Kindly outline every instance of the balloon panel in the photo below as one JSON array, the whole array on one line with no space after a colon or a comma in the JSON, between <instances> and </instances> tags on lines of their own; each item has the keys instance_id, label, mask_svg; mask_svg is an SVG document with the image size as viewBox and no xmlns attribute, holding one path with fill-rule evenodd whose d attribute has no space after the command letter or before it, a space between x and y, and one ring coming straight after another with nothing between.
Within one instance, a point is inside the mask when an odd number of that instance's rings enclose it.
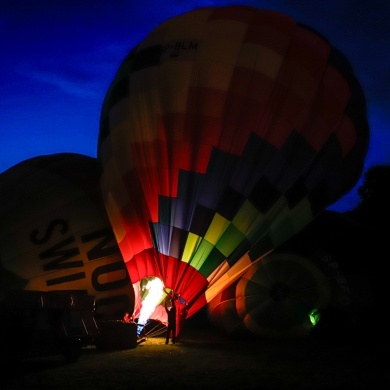
<instances>
[{"instance_id":1,"label":"balloon panel","mask_svg":"<svg viewBox=\"0 0 390 390\"><path fill-rule=\"evenodd\" d=\"M218 330L229 336L240 336L248 332L244 325L242 320L238 314L237 310L236 303L239 298L236 298L236 287L239 280L237 280L220 293L208 303L207 308L206 306L209 321Z\"/></svg>"},{"instance_id":2,"label":"balloon panel","mask_svg":"<svg viewBox=\"0 0 390 390\"><path fill-rule=\"evenodd\" d=\"M100 196L99 179L101 173L96 159L81 155L64 153L47 156L39 156L19 163L0 175L0 238L1 290L5 291L13 289L46 291L61 290L83 290L96 298L96 318L122 318L124 311L134 310L134 294L127 271L118 247Z\"/></svg>"},{"instance_id":3,"label":"balloon panel","mask_svg":"<svg viewBox=\"0 0 390 390\"><path fill-rule=\"evenodd\" d=\"M102 107L98 149L98 156L103 168L101 188L110 221L133 283L152 275L159 277L166 286L180 293L190 306L189 316L244 273L251 263L276 248L303 228L321 211L353 187L361 173L369 139L364 96L347 60L322 36L282 14L248 7L234 6L198 9L171 19L160 25L132 50L122 63L107 93Z\"/></svg>"}]
</instances>

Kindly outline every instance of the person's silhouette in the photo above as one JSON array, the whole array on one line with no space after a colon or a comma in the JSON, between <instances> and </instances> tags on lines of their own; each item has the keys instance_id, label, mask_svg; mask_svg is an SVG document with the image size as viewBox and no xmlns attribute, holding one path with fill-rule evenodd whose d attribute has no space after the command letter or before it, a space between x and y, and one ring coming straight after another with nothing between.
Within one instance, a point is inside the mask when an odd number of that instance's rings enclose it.
<instances>
[{"instance_id":1,"label":"person's silhouette","mask_svg":"<svg viewBox=\"0 0 390 390\"><path fill-rule=\"evenodd\" d=\"M168 317L168 321L166 335L166 344L170 343L169 342L170 337L172 342L174 345L176 338L176 303L174 297L172 296L169 300L165 300L165 309L167 313ZM170 304L168 305L167 301L170 301Z\"/></svg>"}]
</instances>

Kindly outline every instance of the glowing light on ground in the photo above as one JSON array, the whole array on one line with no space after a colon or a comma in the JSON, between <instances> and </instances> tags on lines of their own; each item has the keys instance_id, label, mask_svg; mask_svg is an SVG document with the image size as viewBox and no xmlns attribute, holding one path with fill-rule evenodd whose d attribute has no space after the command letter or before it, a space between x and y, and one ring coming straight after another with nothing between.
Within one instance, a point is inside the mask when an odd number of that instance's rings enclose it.
<instances>
[{"instance_id":1,"label":"glowing light on ground","mask_svg":"<svg viewBox=\"0 0 390 390\"><path fill-rule=\"evenodd\" d=\"M144 327L157 306L161 302L162 298L166 294L164 291L164 286L161 280L157 278L151 278L142 288L142 306L140 310L140 315L138 321L137 334L140 335Z\"/></svg>"},{"instance_id":2,"label":"glowing light on ground","mask_svg":"<svg viewBox=\"0 0 390 390\"><path fill-rule=\"evenodd\" d=\"M321 316L318 310L318 309L314 308L309 314L310 321L313 326L315 326L318 322L319 321Z\"/></svg>"}]
</instances>

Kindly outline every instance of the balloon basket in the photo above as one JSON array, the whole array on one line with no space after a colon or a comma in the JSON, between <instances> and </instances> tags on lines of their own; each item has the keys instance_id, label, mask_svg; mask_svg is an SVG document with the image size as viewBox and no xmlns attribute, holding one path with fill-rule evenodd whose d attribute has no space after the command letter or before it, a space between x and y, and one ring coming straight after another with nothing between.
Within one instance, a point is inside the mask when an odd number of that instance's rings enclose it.
<instances>
[{"instance_id":1,"label":"balloon basket","mask_svg":"<svg viewBox=\"0 0 390 390\"><path fill-rule=\"evenodd\" d=\"M98 324L99 330L99 334L96 338L96 348L103 350L119 350L135 348L138 344L137 329L137 324L133 322L125 322L121 320L111 320L106 321L99 321Z\"/></svg>"}]
</instances>

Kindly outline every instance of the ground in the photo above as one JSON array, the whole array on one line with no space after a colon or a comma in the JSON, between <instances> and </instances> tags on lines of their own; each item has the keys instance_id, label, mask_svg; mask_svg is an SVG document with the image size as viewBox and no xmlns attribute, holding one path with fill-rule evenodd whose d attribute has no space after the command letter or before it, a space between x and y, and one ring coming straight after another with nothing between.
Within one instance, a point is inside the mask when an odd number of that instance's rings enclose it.
<instances>
[{"instance_id":1,"label":"ground","mask_svg":"<svg viewBox=\"0 0 390 390\"><path fill-rule=\"evenodd\" d=\"M132 390L139 389L241 389L260 389L264 390L277 389L390 389L390 382L383 357L384 347L374 336L371 341L367 336L364 340L353 337L346 340L312 337L296 340L232 339L225 336L208 324L196 322L185 324L177 344L165 344L164 334L154 337L148 337L145 341L130 349L110 351L102 351L92 346L85 347L78 361L74 363L66 363L60 355L36 359L29 359L19 363L14 370L3 370L0 386L1 390L57 389L55 390L98 389Z\"/></svg>"}]
</instances>

